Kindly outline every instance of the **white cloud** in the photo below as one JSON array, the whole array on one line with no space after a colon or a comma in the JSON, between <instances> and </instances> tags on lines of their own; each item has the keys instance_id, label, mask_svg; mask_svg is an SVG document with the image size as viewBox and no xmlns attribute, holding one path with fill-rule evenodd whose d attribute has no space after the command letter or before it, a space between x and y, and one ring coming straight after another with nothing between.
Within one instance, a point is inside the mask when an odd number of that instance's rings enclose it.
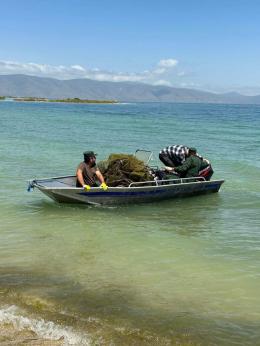
<instances>
[{"instance_id":1,"label":"white cloud","mask_svg":"<svg viewBox=\"0 0 260 346\"><path fill-rule=\"evenodd\" d=\"M80 78L87 78L100 81L127 82L142 82L150 84L165 85L171 85L170 81L167 80L167 74L177 65L178 61L174 59L164 59L159 61L157 65L152 69L134 73L109 71L101 70L98 68L89 69L80 65L76 64L70 66L58 65L39 64L31 62L27 63L22 63L14 61L0 61L0 74L24 74L43 77L57 78L62 80ZM162 74L164 78L161 78Z\"/></svg>"},{"instance_id":2,"label":"white cloud","mask_svg":"<svg viewBox=\"0 0 260 346\"><path fill-rule=\"evenodd\" d=\"M184 71L181 71L176 74L180 77L186 76L188 74Z\"/></svg>"},{"instance_id":3,"label":"white cloud","mask_svg":"<svg viewBox=\"0 0 260 346\"><path fill-rule=\"evenodd\" d=\"M14 61L0 61L0 74L23 74L35 76L54 78L63 80L68 79L87 78L99 81L126 82L140 82L154 85L171 86L204 90L221 93L225 92L236 91L249 96L260 95L260 85L249 86L233 85L219 86L200 83L196 80L190 71L184 71L176 68L178 61L175 59L161 59L153 68L134 73L109 71L102 70L96 67L91 69L78 64L74 64L70 66L58 65L39 64L31 62L27 63L22 63Z\"/></svg>"},{"instance_id":4,"label":"white cloud","mask_svg":"<svg viewBox=\"0 0 260 346\"><path fill-rule=\"evenodd\" d=\"M169 68L172 67L176 66L178 63L179 62L175 59L163 59L159 61L158 66L163 67Z\"/></svg>"},{"instance_id":5,"label":"white cloud","mask_svg":"<svg viewBox=\"0 0 260 346\"><path fill-rule=\"evenodd\" d=\"M160 79L162 80L155 81L153 84L153 85L158 86L167 86L171 87L173 85L168 81L164 80Z\"/></svg>"},{"instance_id":6,"label":"white cloud","mask_svg":"<svg viewBox=\"0 0 260 346\"><path fill-rule=\"evenodd\" d=\"M50 77L62 79L66 79L78 77L81 77L85 70L81 65L75 65L67 67L62 65L56 66L44 64L28 63L22 63L10 61L0 61L0 74L25 74L44 77Z\"/></svg>"},{"instance_id":7,"label":"white cloud","mask_svg":"<svg viewBox=\"0 0 260 346\"><path fill-rule=\"evenodd\" d=\"M71 68L77 70L81 71L85 71L85 70L82 66L78 65L72 65Z\"/></svg>"},{"instance_id":8,"label":"white cloud","mask_svg":"<svg viewBox=\"0 0 260 346\"><path fill-rule=\"evenodd\" d=\"M193 89L197 88L201 88L202 87L199 83L189 82L182 82L178 85L181 87L186 88L195 88Z\"/></svg>"},{"instance_id":9,"label":"white cloud","mask_svg":"<svg viewBox=\"0 0 260 346\"><path fill-rule=\"evenodd\" d=\"M166 69L164 68L156 68L158 69L154 69L153 72L156 74L162 74L166 72Z\"/></svg>"}]
</instances>

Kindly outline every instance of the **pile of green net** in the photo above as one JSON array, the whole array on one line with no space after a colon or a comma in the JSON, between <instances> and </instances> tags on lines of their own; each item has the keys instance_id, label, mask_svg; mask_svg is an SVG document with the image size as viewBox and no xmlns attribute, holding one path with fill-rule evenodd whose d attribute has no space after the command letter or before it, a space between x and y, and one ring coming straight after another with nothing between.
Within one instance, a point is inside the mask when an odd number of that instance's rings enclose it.
<instances>
[{"instance_id":1,"label":"pile of green net","mask_svg":"<svg viewBox=\"0 0 260 346\"><path fill-rule=\"evenodd\" d=\"M120 154L111 154L106 161L99 162L98 166L105 179L107 186L127 186L133 182L141 182L149 180L153 180L153 178L149 172L149 169L145 166L144 162L137 159L134 155Z\"/></svg>"}]
</instances>

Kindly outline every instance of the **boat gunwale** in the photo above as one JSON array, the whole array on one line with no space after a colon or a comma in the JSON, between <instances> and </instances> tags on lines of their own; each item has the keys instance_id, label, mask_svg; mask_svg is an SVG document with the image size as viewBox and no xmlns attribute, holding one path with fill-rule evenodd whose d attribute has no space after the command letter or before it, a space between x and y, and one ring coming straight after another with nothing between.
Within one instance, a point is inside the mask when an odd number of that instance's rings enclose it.
<instances>
[{"instance_id":1,"label":"boat gunwale","mask_svg":"<svg viewBox=\"0 0 260 346\"><path fill-rule=\"evenodd\" d=\"M152 181L146 181L154 184L155 185L137 186L124 186L120 186L112 187L108 186L107 192L114 190L123 190L127 191L132 190L138 190L143 189L145 190L152 189L156 190L160 188L167 189L167 188L183 186L183 185L188 186L194 184L209 185L213 183L217 183L221 185L223 184L225 180L212 180L208 181L204 180L194 181L189 182L188 180L199 178L201 179L201 177L192 177L190 178L182 178L180 183L169 183L169 181L176 181L181 179L162 180ZM30 180L29 179L29 183L33 187L35 187L47 190L72 190L81 191L85 189L83 187L63 186L64 187L47 186L37 182L40 181L47 181L60 179L65 178L72 178L76 175L72 175L70 176L63 176ZM97 192L103 189L100 187L91 187L91 190L85 192ZM163 183L167 182L167 184L163 184ZM139 182L142 183L147 183L145 182ZM157 184L161 182L162 184ZM187 181L182 181L185 180Z\"/></svg>"}]
</instances>

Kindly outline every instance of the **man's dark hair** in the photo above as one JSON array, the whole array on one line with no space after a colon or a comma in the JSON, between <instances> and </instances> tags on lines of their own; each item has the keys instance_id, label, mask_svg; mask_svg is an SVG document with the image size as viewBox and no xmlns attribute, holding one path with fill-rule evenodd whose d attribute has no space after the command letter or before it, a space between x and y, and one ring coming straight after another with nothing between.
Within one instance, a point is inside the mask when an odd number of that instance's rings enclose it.
<instances>
[{"instance_id":1,"label":"man's dark hair","mask_svg":"<svg viewBox=\"0 0 260 346\"><path fill-rule=\"evenodd\" d=\"M84 157L84 162L87 163L90 161L90 158L95 157L96 157L96 154L92 151L87 151L83 153Z\"/></svg>"}]
</instances>

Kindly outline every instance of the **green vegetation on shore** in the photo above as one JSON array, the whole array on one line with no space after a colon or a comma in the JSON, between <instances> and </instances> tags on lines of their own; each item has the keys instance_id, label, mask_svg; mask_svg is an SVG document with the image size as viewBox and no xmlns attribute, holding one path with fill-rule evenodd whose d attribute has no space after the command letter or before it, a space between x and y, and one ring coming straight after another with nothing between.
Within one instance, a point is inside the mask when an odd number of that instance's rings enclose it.
<instances>
[{"instance_id":1,"label":"green vegetation on shore","mask_svg":"<svg viewBox=\"0 0 260 346\"><path fill-rule=\"evenodd\" d=\"M47 100L50 102L58 102L75 103L118 103L118 101L114 100L90 100L75 98L69 98L65 99Z\"/></svg>"},{"instance_id":2,"label":"green vegetation on shore","mask_svg":"<svg viewBox=\"0 0 260 346\"><path fill-rule=\"evenodd\" d=\"M118 103L118 101L114 100L92 100L76 98L56 99L52 99L36 97L9 97L15 101L17 101L22 102L20 101L29 102L55 102L74 103L99 103L97 104L104 103ZM0 96L0 100L4 100L7 98L4 96Z\"/></svg>"}]
</instances>

